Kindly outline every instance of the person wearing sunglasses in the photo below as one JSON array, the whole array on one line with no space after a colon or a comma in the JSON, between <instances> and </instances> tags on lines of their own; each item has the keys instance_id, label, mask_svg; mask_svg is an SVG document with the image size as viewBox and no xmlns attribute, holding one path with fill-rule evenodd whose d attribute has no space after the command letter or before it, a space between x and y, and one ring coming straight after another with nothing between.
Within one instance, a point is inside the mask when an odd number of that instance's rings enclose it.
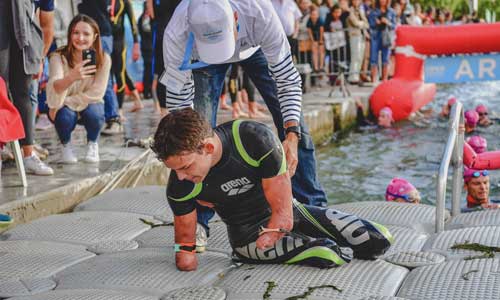
<instances>
[{"instance_id":1,"label":"person wearing sunglasses","mask_svg":"<svg viewBox=\"0 0 500 300\"><path fill-rule=\"evenodd\" d=\"M419 204L421 200L420 194L418 190L409 182L402 178L393 178L387 187L385 197L387 201L391 201L403 203Z\"/></svg>"},{"instance_id":2,"label":"person wearing sunglasses","mask_svg":"<svg viewBox=\"0 0 500 300\"><path fill-rule=\"evenodd\" d=\"M483 104L479 104L475 109L476 112L478 113L479 117L478 125L484 127L490 126L493 123L490 119L488 115L488 108Z\"/></svg>"},{"instance_id":3,"label":"person wearing sunglasses","mask_svg":"<svg viewBox=\"0 0 500 300\"><path fill-rule=\"evenodd\" d=\"M495 209L500 208L500 205L497 203L492 203L489 198L490 183L489 174L488 170L479 170L467 168L464 168L464 172L463 176L464 180L464 188L467 192L467 209L481 208L484 209Z\"/></svg>"}]
</instances>

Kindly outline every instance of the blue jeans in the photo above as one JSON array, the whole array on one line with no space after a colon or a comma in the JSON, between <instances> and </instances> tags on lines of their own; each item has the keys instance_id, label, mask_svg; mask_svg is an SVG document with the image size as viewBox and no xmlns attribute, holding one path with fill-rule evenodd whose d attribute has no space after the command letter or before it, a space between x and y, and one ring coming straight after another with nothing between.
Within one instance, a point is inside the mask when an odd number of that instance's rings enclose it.
<instances>
[{"instance_id":1,"label":"blue jeans","mask_svg":"<svg viewBox=\"0 0 500 300\"><path fill-rule=\"evenodd\" d=\"M111 69L106 90L104 97L104 108L105 120L107 121L118 118L118 104L117 97L113 89L113 77ZM111 56L113 49L113 36L101 36L101 40L102 46L104 52Z\"/></svg>"},{"instance_id":2,"label":"blue jeans","mask_svg":"<svg viewBox=\"0 0 500 300\"><path fill-rule=\"evenodd\" d=\"M300 124L303 135L299 143L298 152L298 164L296 172L292 179L292 188L293 196L299 201L306 204L318 206L326 206L327 198L317 176L316 169L315 150L313 142L302 115L301 114ZM195 109L206 117L214 128L216 123L218 105L224 79L230 64L217 64L198 69L193 70L195 90L194 105ZM285 138L283 123L279 101L277 95L277 89L275 81L269 73L268 62L260 48L257 52L247 59L239 62L244 71L250 78L262 96L273 118L280 139L282 142ZM213 216L214 212L202 206L198 206L198 222L207 228L208 220Z\"/></svg>"},{"instance_id":3,"label":"blue jeans","mask_svg":"<svg viewBox=\"0 0 500 300\"><path fill-rule=\"evenodd\" d=\"M87 132L87 142L97 142L99 137L100 132L105 120L104 115L104 107L102 103L92 103L85 110L78 112L72 110L66 106L64 106L58 110L55 120L53 120L57 133L62 144L66 144L70 142L72 132L75 128L77 124L83 125Z\"/></svg>"},{"instance_id":4,"label":"blue jeans","mask_svg":"<svg viewBox=\"0 0 500 300\"><path fill-rule=\"evenodd\" d=\"M390 48L388 47L384 47L382 44L382 32L378 30L376 31L372 31L370 46L370 65L373 66L378 66L379 51L381 51L382 55L381 57L383 65L387 65L389 62Z\"/></svg>"}]
</instances>

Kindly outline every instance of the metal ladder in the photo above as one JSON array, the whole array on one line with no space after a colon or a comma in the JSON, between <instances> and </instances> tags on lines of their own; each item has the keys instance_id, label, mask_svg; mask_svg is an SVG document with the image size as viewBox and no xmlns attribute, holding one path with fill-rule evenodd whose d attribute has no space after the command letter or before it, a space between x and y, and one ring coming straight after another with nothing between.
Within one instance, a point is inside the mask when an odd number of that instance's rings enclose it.
<instances>
[{"instance_id":1,"label":"metal ladder","mask_svg":"<svg viewBox=\"0 0 500 300\"><path fill-rule=\"evenodd\" d=\"M462 186L463 184L463 155L464 133L459 133L459 125L464 125L464 120L463 105L457 101L453 106L450 113L449 126L449 134L442 158L438 174L438 178L436 192L436 204L435 227L436 234L444 230L446 193L446 189L448 176L448 170L451 162L453 167L452 178L452 208L451 215L455 216L459 215L461 210L460 207Z\"/></svg>"}]
</instances>

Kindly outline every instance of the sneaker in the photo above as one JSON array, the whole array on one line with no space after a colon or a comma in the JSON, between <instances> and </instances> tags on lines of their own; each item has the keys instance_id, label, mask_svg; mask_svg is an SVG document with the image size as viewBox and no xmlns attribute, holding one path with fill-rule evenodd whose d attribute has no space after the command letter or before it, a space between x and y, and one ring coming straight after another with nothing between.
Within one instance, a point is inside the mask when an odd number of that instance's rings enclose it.
<instances>
[{"instance_id":1,"label":"sneaker","mask_svg":"<svg viewBox=\"0 0 500 300\"><path fill-rule=\"evenodd\" d=\"M205 252L208 238L207 235L206 230L201 224L197 223L196 232L196 251L197 253L201 253Z\"/></svg>"},{"instance_id":2,"label":"sneaker","mask_svg":"<svg viewBox=\"0 0 500 300\"><path fill-rule=\"evenodd\" d=\"M27 174L40 175L53 175L54 173L53 169L51 168L46 164L41 161L41 160L34 154L28 157L24 157L23 161L24 161L25 170Z\"/></svg>"},{"instance_id":3,"label":"sneaker","mask_svg":"<svg viewBox=\"0 0 500 300\"><path fill-rule=\"evenodd\" d=\"M86 163L95 163L99 162L100 158L99 157L98 143L94 142L88 142L87 148L87 152L84 159Z\"/></svg>"},{"instance_id":4,"label":"sneaker","mask_svg":"<svg viewBox=\"0 0 500 300\"><path fill-rule=\"evenodd\" d=\"M53 126L48 117L46 114L41 114L38 118L38 119L35 125L35 129L43 131L49 129Z\"/></svg>"},{"instance_id":5,"label":"sneaker","mask_svg":"<svg viewBox=\"0 0 500 300\"><path fill-rule=\"evenodd\" d=\"M66 164L76 164L78 161L77 157L75 156L73 152L72 145L68 143L69 144L65 144L61 145L61 151L62 155L61 159L61 163Z\"/></svg>"},{"instance_id":6,"label":"sneaker","mask_svg":"<svg viewBox=\"0 0 500 300\"><path fill-rule=\"evenodd\" d=\"M123 132L123 129L121 124L119 120L112 120L108 122L107 123L105 129L102 130L102 134L105 135L113 135L118 134Z\"/></svg>"}]
</instances>

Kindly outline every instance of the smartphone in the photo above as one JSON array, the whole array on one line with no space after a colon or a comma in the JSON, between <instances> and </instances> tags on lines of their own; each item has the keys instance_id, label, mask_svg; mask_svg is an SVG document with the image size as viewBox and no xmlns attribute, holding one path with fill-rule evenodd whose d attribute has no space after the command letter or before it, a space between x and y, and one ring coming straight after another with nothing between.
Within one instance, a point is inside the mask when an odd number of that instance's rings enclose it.
<instances>
[{"instance_id":1,"label":"smartphone","mask_svg":"<svg viewBox=\"0 0 500 300\"><path fill-rule=\"evenodd\" d=\"M88 49L82 51L82 59L85 60L90 59L90 62L86 64L85 65L85 66L96 65L96 53L94 49Z\"/></svg>"}]
</instances>

